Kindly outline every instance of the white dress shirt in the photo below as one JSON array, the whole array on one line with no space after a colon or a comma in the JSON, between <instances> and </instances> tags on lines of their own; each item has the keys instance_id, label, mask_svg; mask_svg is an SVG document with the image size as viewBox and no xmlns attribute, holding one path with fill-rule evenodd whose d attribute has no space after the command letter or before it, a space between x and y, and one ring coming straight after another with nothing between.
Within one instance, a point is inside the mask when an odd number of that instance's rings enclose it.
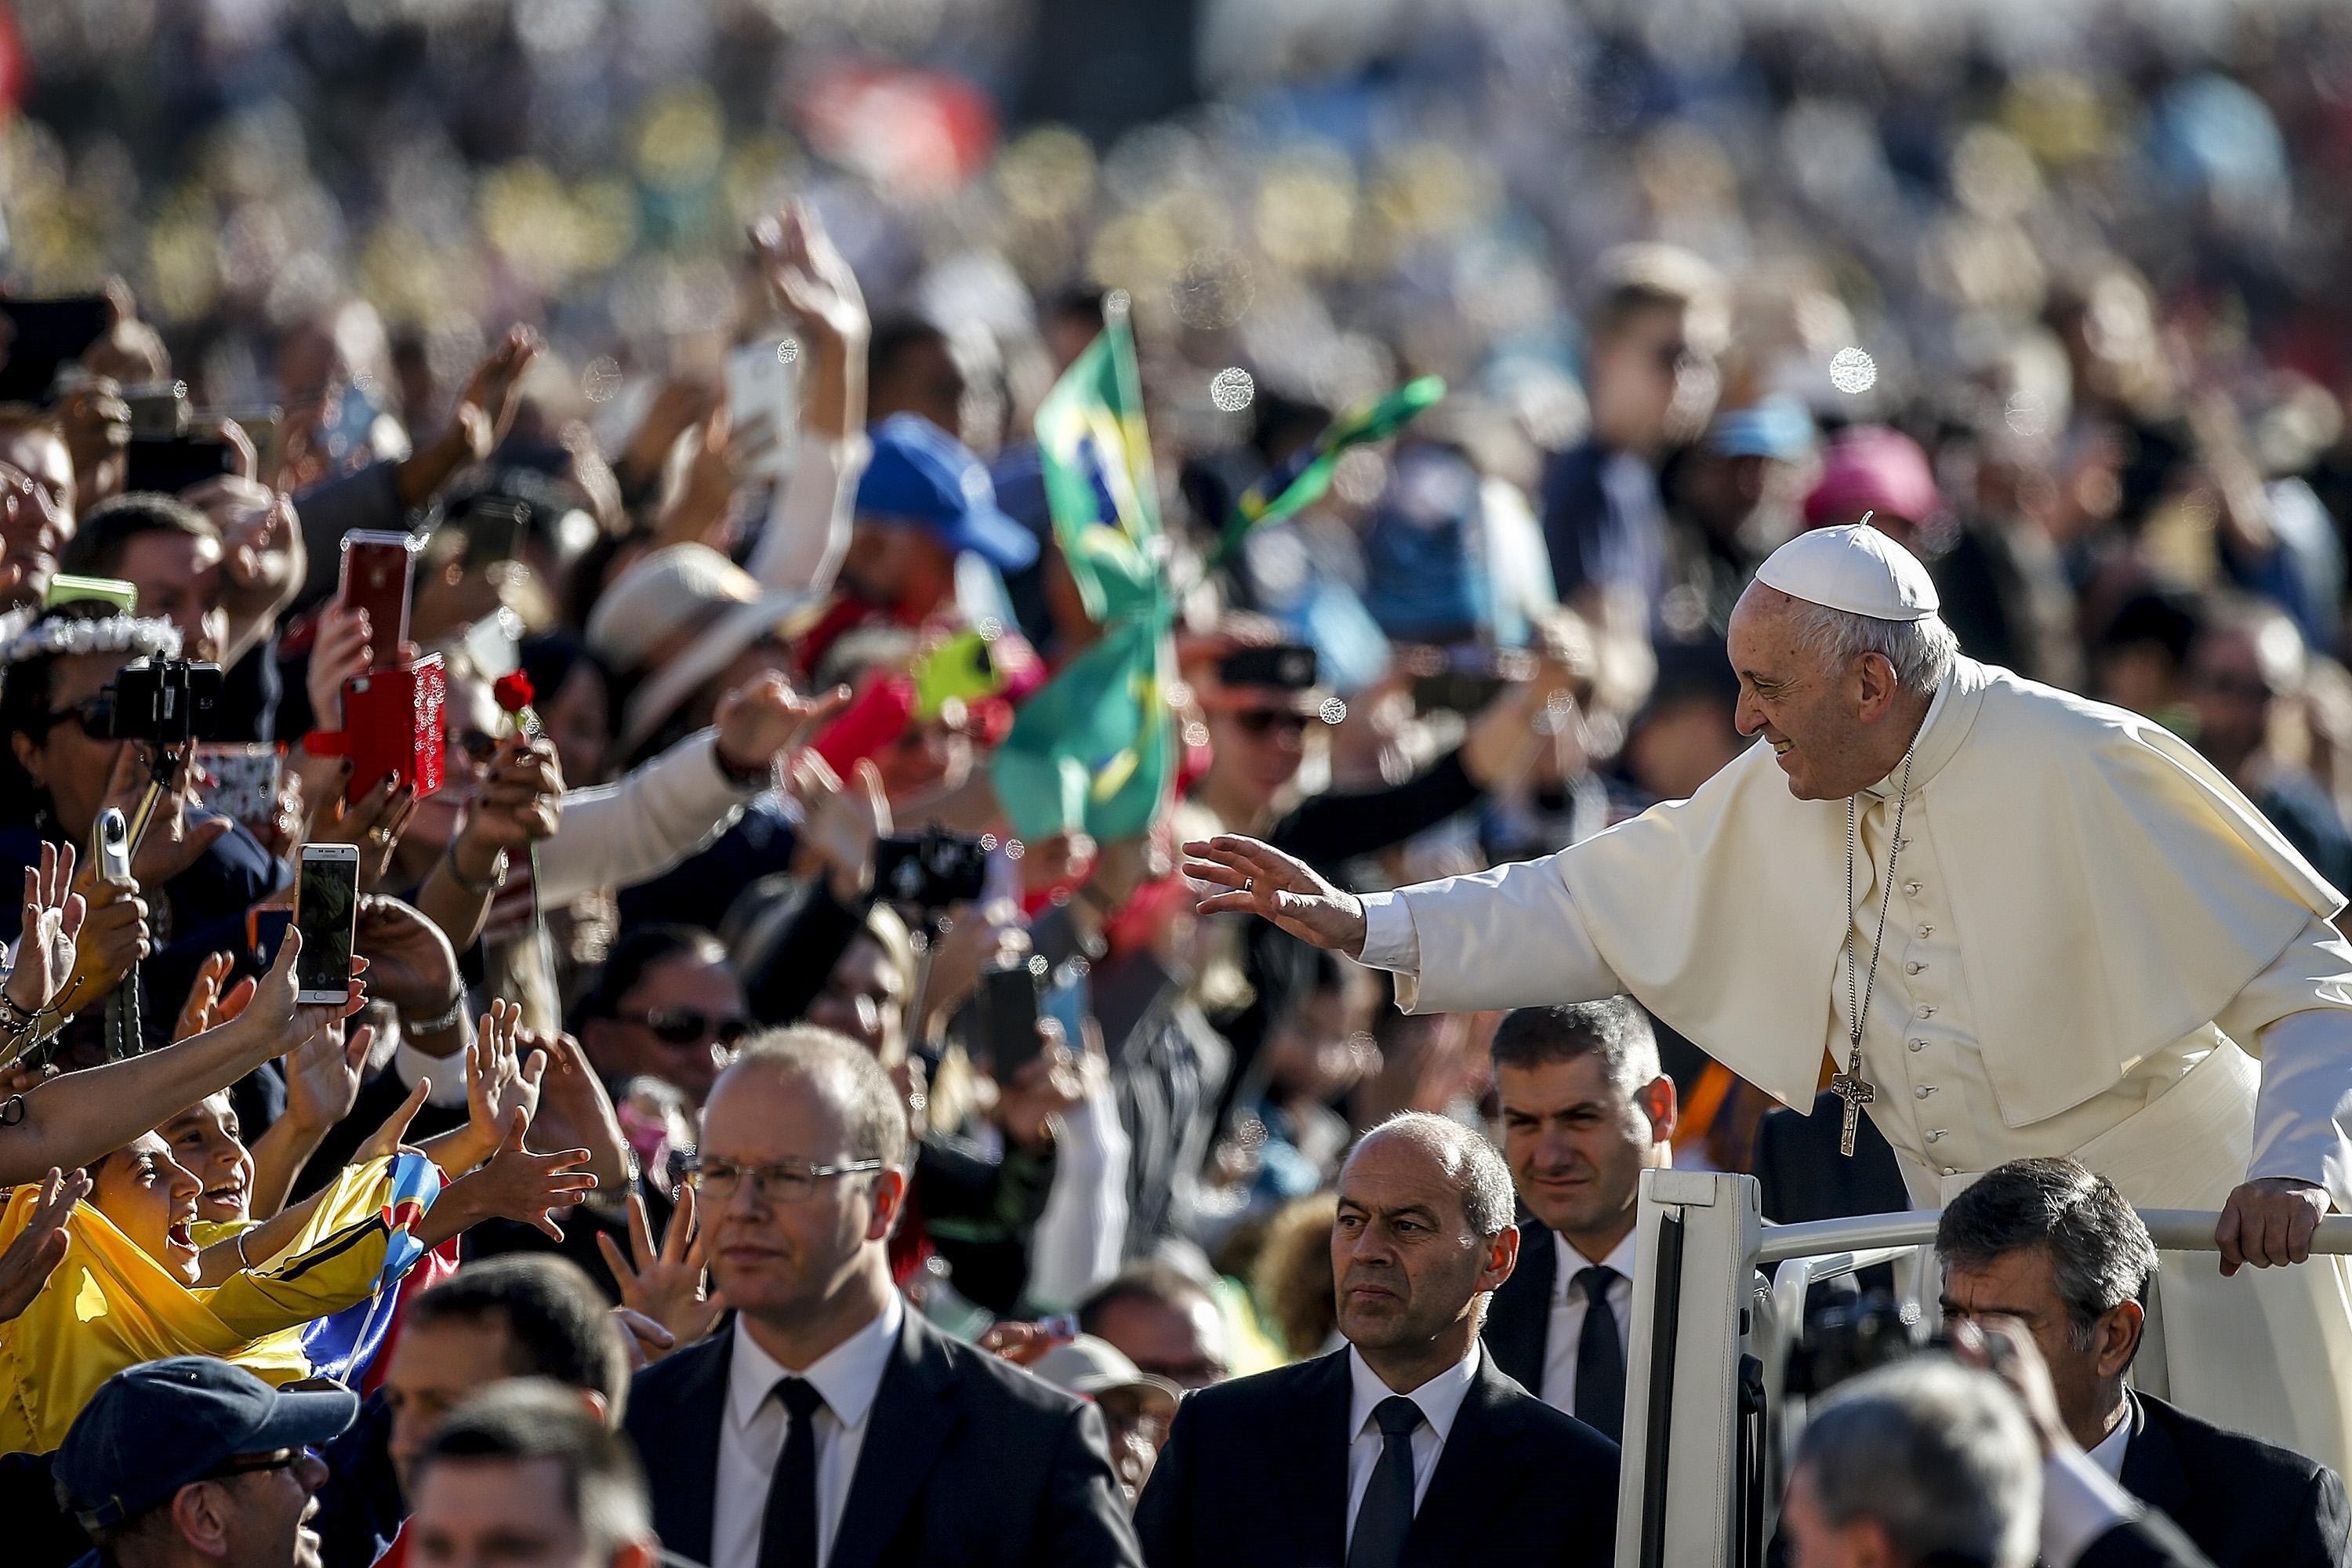
<instances>
[{"instance_id":1,"label":"white dress shirt","mask_svg":"<svg viewBox=\"0 0 2352 1568\"><path fill-rule=\"evenodd\" d=\"M787 1441L789 1416L773 1393L780 1381L794 1374L759 1347L740 1313L734 1325L726 1405L722 1418L713 1509L711 1568L756 1568L770 1480ZM904 1324L904 1307L895 1290L877 1318L799 1373L822 1394L826 1407L814 1417L817 1440L817 1561L827 1558L842 1520L874 1403Z\"/></svg>"},{"instance_id":2,"label":"white dress shirt","mask_svg":"<svg viewBox=\"0 0 2352 1568\"><path fill-rule=\"evenodd\" d=\"M2088 1454L2091 1460L2110 1478L2119 1482L2129 1443L2133 1423L2130 1412L2127 1407L2123 1417L2116 1426Z\"/></svg>"},{"instance_id":3,"label":"white dress shirt","mask_svg":"<svg viewBox=\"0 0 2352 1568\"><path fill-rule=\"evenodd\" d=\"M2102 1459L2070 1447L2045 1460L2043 1499L2040 1527L2040 1560L2054 1568L2072 1568L2090 1547L2111 1530L2143 1512L2145 1508L2109 1475ZM2100 1447L2105 1450L2114 1441L2114 1433ZM2114 1458L2119 1467L2122 1458L2119 1448ZM2128 1423L2120 1430L2128 1434Z\"/></svg>"},{"instance_id":4,"label":"white dress shirt","mask_svg":"<svg viewBox=\"0 0 2352 1568\"><path fill-rule=\"evenodd\" d=\"M1607 1300L1615 1321L1622 1358L1630 1356L1630 1319L1636 1247L1634 1231L1630 1231L1604 1259L1588 1259L1559 1233L1553 1232L1556 1264L1539 1398L1552 1407L1573 1415L1578 1361L1588 1302L1576 1277L1596 1262L1615 1271L1618 1277L1609 1287Z\"/></svg>"},{"instance_id":5,"label":"white dress shirt","mask_svg":"<svg viewBox=\"0 0 2352 1568\"><path fill-rule=\"evenodd\" d=\"M1412 1436L1416 1512L1426 1492L1451 1429L1475 1379L1481 1350L1474 1337L1470 1353L1463 1360L1407 1394L1421 1409L1423 1419ZM1386 1441L1373 1416L1378 1405L1395 1394L1351 1347L1348 1352L1352 1384L1346 1538L1351 1546L1356 1520L1382 1456Z\"/></svg>"}]
</instances>

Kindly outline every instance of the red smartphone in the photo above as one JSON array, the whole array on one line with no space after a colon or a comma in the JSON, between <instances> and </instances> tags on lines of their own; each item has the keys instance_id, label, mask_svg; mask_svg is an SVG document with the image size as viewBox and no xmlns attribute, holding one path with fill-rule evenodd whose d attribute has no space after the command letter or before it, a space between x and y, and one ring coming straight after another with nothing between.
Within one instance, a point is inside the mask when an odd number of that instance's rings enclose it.
<instances>
[{"instance_id":1,"label":"red smartphone","mask_svg":"<svg viewBox=\"0 0 2352 1568\"><path fill-rule=\"evenodd\" d=\"M845 784L858 761L874 756L904 733L917 708L916 682L907 675L892 672L873 679L809 745L823 759Z\"/></svg>"},{"instance_id":2,"label":"red smartphone","mask_svg":"<svg viewBox=\"0 0 2352 1568\"><path fill-rule=\"evenodd\" d=\"M441 656L436 653L415 663L354 676L344 683L345 737L352 766L346 799L356 803L389 774L403 784L413 784L420 799L439 789L444 777L446 678Z\"/></svg>"},{"instance_id":3,"label":"red smartphone","mask_svg":"<svg viewBox=\"0 0 2352 1568\"><path fill-rule=\"evenodd\" d=\"M354 530L342 540L342 561L339 598L347 606L366 610L370 622L371 669L388 669L399 665L401 646L407 640L416 540L405 532Z\"/></svg>"}]
</instances>

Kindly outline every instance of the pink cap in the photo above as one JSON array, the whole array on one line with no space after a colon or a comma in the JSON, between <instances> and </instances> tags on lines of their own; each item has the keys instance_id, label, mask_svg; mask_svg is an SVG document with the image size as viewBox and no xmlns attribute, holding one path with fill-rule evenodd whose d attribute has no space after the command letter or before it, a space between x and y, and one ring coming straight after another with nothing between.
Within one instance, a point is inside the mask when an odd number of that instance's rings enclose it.
<instances>
[{"instance_id":1,"label":"pink cap","mask_svg":"<svg viewBox=\"0 0 2352 1568\"><path fill-rule=\"evenodd\" d=\"M1888 427L1867 426L1852 429L1836 439L1823 454L1822 476L1804 504L1804 519L1809 527L1855 522L1869 510L1913 522L1923 522L1942 511L1942 501L1925 453L1912 438Z\"/></svg>"}]
</instances>

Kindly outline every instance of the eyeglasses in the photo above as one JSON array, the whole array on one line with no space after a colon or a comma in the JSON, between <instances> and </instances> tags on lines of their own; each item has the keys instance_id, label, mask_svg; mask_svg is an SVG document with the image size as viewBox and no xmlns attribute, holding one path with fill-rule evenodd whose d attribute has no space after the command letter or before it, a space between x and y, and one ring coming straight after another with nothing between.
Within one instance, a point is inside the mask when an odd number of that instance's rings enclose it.
<instances>
[{"instance_id":1,"label":"eyeglasses","mask_svg":"<svg viewBox=\"0 0 2352 1568\"><path fill-rule=\"evenodd\" d=\"M687 1164L686 1181L698 1194L721 1204L729 1199L739 1185L748 1179L756 1196L764 1201L795 1205L810 1198L822 1180L880 1170L886 1163L876 1158L835 1164L812 1164L792 1161L764 1165L744 1165L697 1156Z\"/></svg>"},{"instance_id":2,"label":"eyeglasses","mask_svg":"<svg viewBox=\"0 0 2352 1568\"><path fill-rule=\"evenodd\" d=\"M91 738L105 738L111 730L115 699L110 691L102 691L52 711L45 715L45 728L70 720L76 721Z\"/></svg>"},{"instance_id":3,"label":"eyeglasses","mask_svg":"<svg viewBox=\"0 0 2352 1568\"><path fill-rule=\"evenodd\" d=\"M266 1473L290 1468L317 1455L317 1450L308 1447L299 1447L257 1457L228 1460L194 1479L197 1480L220 1479L242 1475Z\"/></svg>"},{"instance_id":4,"label":"eyeglasses","mask_svg":"<svg viewBox=\"0 0 2352 1568\"><path fill-rule=\"evenodd\" d=\"M1265 708L1237 710L1231 715L1234 722L1244 733L1255 737L1262 737L1278 729L1287 737L1302 736L1309 721L1306 716L1284 710Z\"/></svg>"},{"instance_id":5,"label":"eyeglasses","mask_svg":"<svg viewBox=\"0 0 2352 1568\"><path fill-rule=\"evenodd\" d=\"M467 761L478 766L486 766L496 759L499 742L498 738L477 729L468 729L447 736L446 751L462 753Z\"/></svg>"},{"instance_id":6,"label":"eyeglasses","mask_svg":"<svg viewBox=\"0 0 2352 1568\"><path fill-rule=\"evenodd\" d=\"M618 1021L646 1027L666 1045L683 1047L714 1040L731 1048L757 1027L754 1020L740 1015L714 1016L691 1007L654 1008L640 1016L618 1017Z\"/></svg>"}]
</instances>

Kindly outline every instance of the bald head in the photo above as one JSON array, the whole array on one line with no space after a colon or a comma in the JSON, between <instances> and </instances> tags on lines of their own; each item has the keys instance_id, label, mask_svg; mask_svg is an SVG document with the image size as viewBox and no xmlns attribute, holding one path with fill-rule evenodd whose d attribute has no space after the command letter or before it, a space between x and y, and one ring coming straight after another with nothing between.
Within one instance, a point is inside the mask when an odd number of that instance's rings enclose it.
<instances>
[{"instance_id":1,"label":"bald head","mask_svg":"<svg viewBox=\"0 0 2352 1568\"><path fill-rule=\"evenodd\" d=\"M712 1085L711 1102L731 1083L748 1080L800 1087L839 1118L855 1159L879 1159L889 1168L903 1170L907 1164L908 1138L906 1113L898 1090L871 1052L845 1037L826 1029L804 1026L767 1032L750 1040Z\"/></svg>"},{"instance_id":2,"label":"bald head","mask_svg":"<svg viewBox=\"0 0 2352 1568\"><path fill-rule=\"evenodd\" d=\"M1516 1212L1515 1194L1507 1162L1482 1134L1445 1117L1424 1112L1402 1112L1391 1117L1363 1135L1349 1156L1349 1167L1368 1156L1384 1163L1393 1158L1392 1145L1407 1146L1427 1160L1434 1174L1459 1195L1462 1214L1471 1234L1481 1238L1492 1237L1513 1224ZM1346 1185L1346 1167L1339 1180Z\"/></svg>"}]
</instances>

